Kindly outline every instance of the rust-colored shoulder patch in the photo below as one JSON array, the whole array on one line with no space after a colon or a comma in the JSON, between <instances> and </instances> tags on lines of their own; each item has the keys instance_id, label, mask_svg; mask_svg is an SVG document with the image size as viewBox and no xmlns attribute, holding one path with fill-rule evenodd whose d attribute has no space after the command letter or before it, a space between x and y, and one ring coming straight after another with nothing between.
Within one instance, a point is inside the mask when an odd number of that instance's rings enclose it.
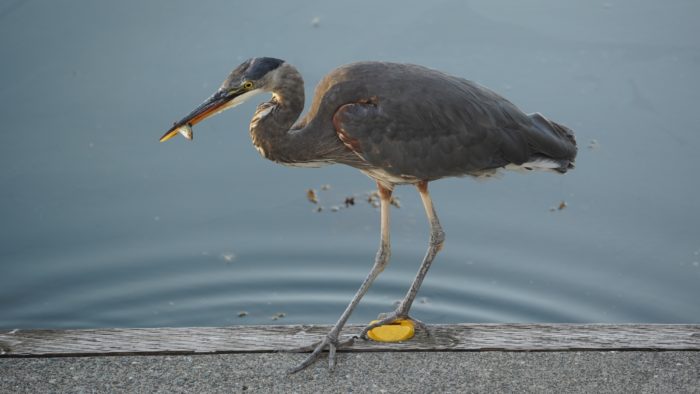
<instances>
[{"instance_id":1,"label":"rust-colored shoulder patch","mask_svg":"<svg viewBox=\"0 0 700 394\"><path fill-rule=\"evenodd\" d=\"M371 97L358 100L358 101L340 106L333 116L332 122L341 142L349 149L358 154L362 154L363 150L359 140L351 136L343 127L343 118L348 112L361 110L364 107L368 106L377 107L380 99L376 96L371 96Z\"/></svg>"},{"instance_id":2,"label":"rust-colored shoulder patch","mask_svg":"<svg viewBox=\"0 0 700 394\"><path fill-rule=\"evenodd\" d=\"M358 104L352 103L350 104L346 104L342 106L337 110L333 116L332 120L334 128L339 138L344 145L349 149L359 154L363 151L360 143L357 139L350 136L344 129L342 123L342 118L345 112L349 110Z\"/></svg>"}]
</instances>

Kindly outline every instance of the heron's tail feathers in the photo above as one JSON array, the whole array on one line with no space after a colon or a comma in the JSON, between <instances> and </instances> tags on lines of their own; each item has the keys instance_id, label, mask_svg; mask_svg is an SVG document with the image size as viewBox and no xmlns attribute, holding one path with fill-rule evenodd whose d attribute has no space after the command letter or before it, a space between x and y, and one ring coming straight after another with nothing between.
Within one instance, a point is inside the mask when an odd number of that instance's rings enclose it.
<instances>
[{"instance_id":1,"label":"heron's tail feathers","mask_svg":"<svg viewBox=\"0 0 700 394\"><path fill-rule=\"evenodd\" d=\"M535 113L528 115L537 129L528 135L528 141L532 151L532 155L526 164L535 163L534 167L544 169L551 169L563 173L570 169L574 168L574 164L577 152L577 145L573 131L565 126L549 120L539 113Z\"/></svg>"}]
</instances>

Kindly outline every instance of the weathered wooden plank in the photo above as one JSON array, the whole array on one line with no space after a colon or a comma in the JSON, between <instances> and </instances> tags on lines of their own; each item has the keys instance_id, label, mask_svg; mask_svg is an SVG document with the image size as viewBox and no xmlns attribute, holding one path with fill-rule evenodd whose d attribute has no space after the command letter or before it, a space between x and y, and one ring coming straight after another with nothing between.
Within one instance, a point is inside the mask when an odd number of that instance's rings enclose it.
<instances>
[{"instance_id":1,"label":"weathered wooden plank","mask_svg":"<svg viewBox=\"0 0 700 394\"><path fill-rule=\"evenodd\" d=\"M318 340L329 330L330 326L289 325L285 326L242 326L199 328L142 328L120 329L44 330L14 330L0 334L0 356L25 356L184 353L246 352L267 352L291 350ZM517 351L606 350L700 350L700 325L668 325L646 324L609 325L597 324L456 324L452 325L430 325L431 335L420 333L411 340L401 343L381 343L359 340L347 351L471 351L492 350ZM348 326L344 332L357 334L363 326Z\"/></svg>"}]
</instances>

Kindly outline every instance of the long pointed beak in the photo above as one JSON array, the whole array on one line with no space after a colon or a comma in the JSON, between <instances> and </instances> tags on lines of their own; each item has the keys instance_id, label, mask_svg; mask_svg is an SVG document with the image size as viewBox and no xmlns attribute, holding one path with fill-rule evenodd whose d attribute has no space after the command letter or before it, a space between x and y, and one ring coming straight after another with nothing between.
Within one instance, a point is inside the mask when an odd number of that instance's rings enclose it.
<instances>
[{"instance_id":1,"label":"long pointed beak","mask_svg":"<svg viewBox=\"0 0 700 394\"><path fill-rule=\"evenodd\" d=\"M187 139L192 140L193 136L191 127L205 119L222 111L228 108L227 104L237 96L237 94L227 94L223 91L218 91L210 97L185 117L179 121L174 123L172 127L160 138L160 142L164 142L172 138L178 134L182 134Z\"/></svg>"}]
</instances>

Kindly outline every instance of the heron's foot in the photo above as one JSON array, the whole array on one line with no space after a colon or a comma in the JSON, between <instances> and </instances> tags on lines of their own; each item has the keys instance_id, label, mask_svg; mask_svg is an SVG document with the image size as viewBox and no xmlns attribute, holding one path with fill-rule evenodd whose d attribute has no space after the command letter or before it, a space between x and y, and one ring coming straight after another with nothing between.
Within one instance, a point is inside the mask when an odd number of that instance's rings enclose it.
<instances>
[{"instance_id":1,"label":"heron's foot","mask_svg":"<svg viewBox=\"0 0 700 394\"><path fill-rule=\"evenodd\" d=\"M371 323L364 328L359 337L365 340L369 339L368 335L369 331L376 327L384 325L393 323L398 320L408 320L412 322L414 326L423 331L428 335L430 335L430 331L426 324L417 319L413 318L406 313L398 310L388 313L383 313L378 316L378 320Z\"/></svg>"},{"instance_id":2,"label":"heron's foot","mask_svg":"<svg viewBox=\"0 0 700 394\"><path fill-rule=\"evenodd\" d=\"M301 363L295 367L288 370L288 374L293 374L306 368L319 359L323 351L327 348L329 353L328 358L329 366L329 370L333 370L336 364L336 350L341 347L350 346L354 343L355 337L342 341L338 340L338 334L332 331L322 340L301 348L295 349L295 351L306 352L311 351L311 354Z\"/></svg>"}]
</instances>

